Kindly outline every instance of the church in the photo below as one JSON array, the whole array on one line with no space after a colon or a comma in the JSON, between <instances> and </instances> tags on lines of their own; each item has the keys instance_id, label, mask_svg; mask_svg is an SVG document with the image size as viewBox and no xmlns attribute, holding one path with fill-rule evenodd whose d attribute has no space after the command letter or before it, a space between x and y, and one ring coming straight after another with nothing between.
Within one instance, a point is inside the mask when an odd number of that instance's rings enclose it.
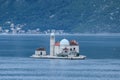
<instances>
[{"instance_id":1,"label":"church","mask_svg":"<svg viewBox=\"0 0 120 80\"><path fill-rule=\"evenodd\" d=\"M83 55L78 54L80 53L79 50L79 45L77 41L75 40L70 40L70 41L66 39L65 38L60 41L55 41L55 35L56 34L52 33L50 35L50 51L49 55L47 54L46 53L46 49L44 48L37 48L35 51L35 55L34 53L31 57L35 58L48 59L80 59L78 60L83 59L85 59L87 57Z\"/></svg>"},{"instance_id":2,"label":"church","mask_svg":"<svg viewBox=\"0 0 120 80\"><path fill-rule=\"evenodd\" d=\"M79 56L79 47L78 42L74 40L68 41L67 39L63 39L59 42L56 42L55 39L55 34L53 33L51 33L50 38L50 56L54 56L63 57L72 57Z\"/></svg>"}]
</instances>

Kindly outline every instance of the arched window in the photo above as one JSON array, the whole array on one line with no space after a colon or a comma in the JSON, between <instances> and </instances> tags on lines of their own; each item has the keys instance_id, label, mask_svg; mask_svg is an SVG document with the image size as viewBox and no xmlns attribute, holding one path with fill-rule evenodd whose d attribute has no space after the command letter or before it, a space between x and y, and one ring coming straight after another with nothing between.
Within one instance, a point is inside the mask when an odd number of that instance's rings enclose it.
<instances>
[{"instance_id":1,"label":"arched window","mask_svg":"<svg viewBox=\"0 0 120 80\"><path fill-rule=\"evenodd\" d=\"M65 54L66 53L69 51L65 50Z\"/></svg>"},{"instance_id":2,"label":"arched window","mask_svg":"<svg viewBox=\"0 0 120 80\"><path fill-rule=\"evenodd\" d=\"M40 55L42 55L42 52L40 52Z\"/></svg>"},{"instance_id":3,"label":"arched window","mask_svg":"<svg viewBox=\"0 0 120 80\"><path fill-rule=\"evenodd\" d=\"M75 51L75 48L72 49Z\"/></svg>"}]
</instances>

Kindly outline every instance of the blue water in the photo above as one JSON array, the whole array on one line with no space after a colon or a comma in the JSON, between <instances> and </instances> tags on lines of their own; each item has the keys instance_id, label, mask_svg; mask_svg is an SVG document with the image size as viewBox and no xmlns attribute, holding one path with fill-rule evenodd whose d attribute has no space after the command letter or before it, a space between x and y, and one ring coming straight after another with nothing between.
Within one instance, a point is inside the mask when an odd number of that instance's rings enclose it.
<instances>
[{"instance_id":1,"label":"blue water","mask_svg":"<svg viewBox=\"0 0 120 80\"><path fill-rule=\"evenodd\" d=\"M116 59L95 59L77 60L59 60L41 59L23 58L22 57L18 58L12 57L1 57L0 60L0 80L119 80L120 78L120 60Z\"/></svg>"},{"instance_id":2,"label":"blue water","mask_svg":"<svg viewBox=\"0 0 120 80\"><path fill-rule=\"evenodd\" d=\"M66 38L70 40L74 39L78 41L80 45L80 54L88 56L86 60L59 60L41 59L35 59L28 57L31 56L34 52L34 51L36 48L41 46L46 48L48 53L49 51L49 36L38 35L34 36L36 35L29 36L31 35L0 35L0 80L120 80L120 36L112 36L108 35L104 36L82 36L78 35L74 36L56 36L56 40L59 41L63 38Z\"/></svg>"},{"instance_id":3,"label":"blue water","mask_svg":"<svg viewBox=\"0 0 120 80\"><path fill-rule=\"evenodd\" d=\"M80 54L85 55L89 58L100 59L120 59L120 36L112 36L108 35L104 36L89 36L91 35L85 36L76 35L70 36L72 35L65 35L67 36L63 35L65 36L56 36L56 41L60 41L61 39L65 38L69 40L75 39L79 43L80 47ZM49 54L49 37L47 34L46 36L42 35L30 35L32 36L28 35L0 35L0 56L19 57L28 57L32 55L33 54L34 54L35 49L39 47L43 47L47 49L47 53Z\"/></svg>"}]
</instances>

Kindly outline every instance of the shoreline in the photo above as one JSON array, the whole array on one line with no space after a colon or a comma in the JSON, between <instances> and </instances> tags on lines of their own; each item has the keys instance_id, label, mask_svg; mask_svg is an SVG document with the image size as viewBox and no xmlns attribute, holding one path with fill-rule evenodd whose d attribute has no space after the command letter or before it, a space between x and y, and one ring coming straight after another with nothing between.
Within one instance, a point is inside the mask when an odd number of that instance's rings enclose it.
<instances>
[{"instance_id":1,"label":"shoreline","mask_svg":"<svg viewBox=\"0 0 120 80\"><path fill-rule=\"evenodd\" d=\"M76 35L74 36L120 36L120 33L98 33L94 34L90 33L91 34L87 33L81 33L75 34L77 33L73 34L75 33L72 34L68 33L64 33L62 34L55 34L58 36L65 35L70 36L74 35L72 36ZM25 35L32 36L49 36L51 34L3 34L1 33L0 35L5 35L5 36L9 35L14 36L18 35L19 36Z\"/></svg>"},{"instance_id":2,"label":"shoreline","mask_svg":"<svg viewBox=\"0 0 120 80\"><path fill-rule=\"evenodd\" d=\"M39 56L31 55L33 56L29 56L36 59L62 59L75 60L83 60L87 57L82 55L81 55L77 57L60 57L47 55L45 56Z\"/></svg>"}]
</instances>

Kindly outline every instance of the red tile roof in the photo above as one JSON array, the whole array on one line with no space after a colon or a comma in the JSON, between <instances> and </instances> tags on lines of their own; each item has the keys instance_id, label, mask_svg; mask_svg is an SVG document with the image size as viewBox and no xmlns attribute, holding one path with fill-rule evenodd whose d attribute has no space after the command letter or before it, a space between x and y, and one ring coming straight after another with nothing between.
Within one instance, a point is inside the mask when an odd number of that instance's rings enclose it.
<instances>
[{"instance_id":1,"label":"red tile roof","mask_svg":"<svg viewBox=\"0 0 120 80\"><path fill-rule=\"evenodd\" d=\"M55 45L56 46L60 46L60 42L56 42Z\"/></svg>"},{"instance_id":2,"label":"red tile roof","mask_svg":"<svg viewBox=\"0 0 120 80\"><path fill-rule=\"evenodd\" d=\"M70 43L70 45L78 45L78 44L75 40L71 40Z\"/></svg>"},{"instance_id":3,"label":"red tile roof","mask_svg":"<svg viewBox=\"0 0 120 80\"><path fill-rule=\"evenodd\" d=\"M40 51L45 51L45 48L38 48L35 50Z\"/></svg>"}]
</instances>

